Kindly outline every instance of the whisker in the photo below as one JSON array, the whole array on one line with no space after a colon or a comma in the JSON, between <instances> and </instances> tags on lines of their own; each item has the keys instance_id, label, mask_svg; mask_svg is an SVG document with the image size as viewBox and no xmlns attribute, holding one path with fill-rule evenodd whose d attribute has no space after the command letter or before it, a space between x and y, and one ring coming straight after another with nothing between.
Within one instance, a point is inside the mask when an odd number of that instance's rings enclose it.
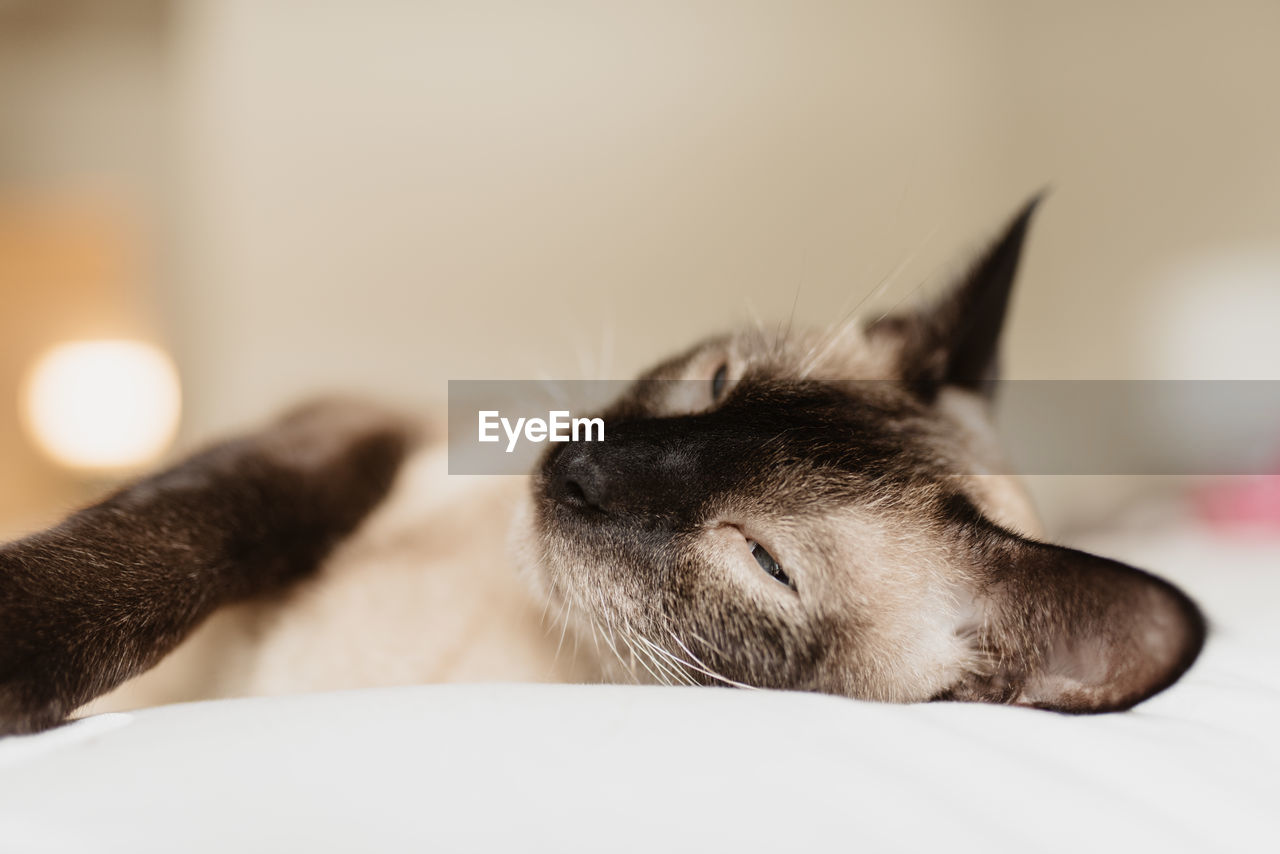
<instances>
[{"instance_id":1,"label":"whisker","mask_svg":"<svg viewBox=\"0 0 1280 854\"><path fill-rule=\"evenodd\" d=\"M628 640L628 644L634 651L639 653L639 661L660 684L670 686L671 682L670 670L662 664L654 655L643 646L636 646L636 644L653 645L627 621L625 625L625 634ZM656 671L647 665L652 664Z\"/></svg>"},{"instance_id":2,"label":"whisker","mask_svg":"<svg viewBox=\"0 0 1280 854\"><path fill-rule=\"evenodd\" d=\"M633 683L639 681L635 673L634 664L629 665L623 658L617 648L613 623L609 616L609 609L605 605L602 594L597 591L597 597L601 606L601 615L605 622L605 626L608 630L608 635L603 637L622 667L629 675Z\"/></svg>"},{"instance_id":3,"label":"whisker","mask_svg":"<svg viewBox=\"0 0 1280 854\"><path fill-rule=\"evenodd\" d=\"M627 663L620 654L615 645L608 635L605 635L602 629L601 637L605 640L606 644L613 653L624 670L631 678L634 683L635 677L633 671L628 667ZM610 629L610 634L613 632Z\"/></svg>"},{"instance_id":4,"label":"whisker","mask_svg":"<svg viewBox=\"0 0 1280 854\"><path fill-rule=\"evenodd\" d=\"M616 349L615 342L615 321L612 314L602 328L601 356L599 362L598 380L610 380L613 370L614 354Z\"/></svg>"},{"instance_id":5,"label":"whisker","mask_svg":"<svg viewBox=\"0 0 1280 854\"><path fill-rule=\"evenodd\" d=\"M569 619L572 615L573 600L568 598L567 617L562 618L562 629L553 662L558 662L561 649L563 645L567 630Z\"/></svg>"},{"instance_id":6,"label":"whisker","mask_svg":"<svg viewBox=\"0 0 1280 854\"><path fill-rule=\"evenodd\" d=\"M665 684L664 682L645 661L643 657L637 656L635 647L627 636L624 630L622 635L627 644L630 653L633 660L638 662L653 678L656 683Z\"/></svg>"},{"instance_id":7,"label":"whisker","mask_svg":"<svg viewBox=\"0 0 1280 854\"><path fill-rule=\"evenodd\" d=\"M540 625L546 628L546 617L557 588L559 581L559 570L557 569L554 574L546 596L546 600L540 616Z\"/></svg>"},{"instance_id":8,"label":"whisker","mask_svg":"<svg viewBox=\"0 0 1280 854\"><path fill-rule=\"evenodd\" d=\"M540 369L537 373L537 380L539 384L550 397L555 401L557 405L564 407L568 407L568 397L564 389L562 381L553 379L545 370Z\"/></svg>"},{"instance_id":9,"label":"whisker","mask_svg":"<svg viewBox=\"0 0 1280 854\"><path fill-rule=\"evenodd\" d=\"M923 277L908 291L904 294L891 306L879 315L875 322L878 322L894 312L905 302L915 294L928 282L935 278L936 275ZM924 246L928 243L939 230L939 226L935 226L926 238Z\"/></svg>"},{"instance_id":10,"label":"whisker","mask_svg":"<svg viewBox=\"0 0 1280 854\"><path fill-rule=\"evenodd\" d=\"M856 322L858 313L863 306L883 295L902 273L932 241L939 231L940 226L935 225L914 250L910 252L896 265L838 321L830 327L826 341L820 352L815 352L818 348L817 343L805 359L801 377L806 378L817 365L843 337L852 323ZM877 319L882 319L894 310L909 296L920 288L919 283L912 290Z\"/></svg>"},{"instance_id":11,"label":"whisker","mask_svg":"<svg viewBox=\"0 0 1280 854\"><path fill-rule=\"evenodd\" d=\"M666 661L670 662L665 669L670 669L675 677L686 684L697 684L681 668L685 663L676 657L669 651L656 644L642 635L637 635L637 639ZM655 666L660 663L655 659Z\"/></svg>"},{"instance_id":12,"label":"whisker","mask_svg":"<svg viewBox=\"0 0 1280 854\"><path fill-rule=\"evenodd\" d=\"M592 631L592 639L596 654L597 659L601 658L602 654L600 650L598 633L600 630L598 623L594 617L591 617Z\"/></svg>"},{"instance_id":13,"label":"whisker","mask_svg":"<svg viewBox=\"0 0 1280 854\"><path fill-rule=\"evenodd\" d=\"M799 284L797 284L792 306L786 324L785 331L780 342L777 342L775 352L780 355L784 350L786 344L790 341L801 288Z\"/></svg>"},{"instance_id":14,"label":"whisker","mask_svg":"<svg viewBox=\"0 0 1280 854\"><path fill-rule=\"evenodd\" d=\"M843 338L852 324L857 321L857 312L869 301L877 298L887 289L894 279L911 260L909 255L880 280L878 284L860 300L832 327L825 345L815 354L812 349L805 359L800 376L805 379L817 365Z\"/></svg>"},{"instance_id":15,"label":"whisker","mask_svg":"<svg viewBox=\"0 0 1280 854\"><path fill-rule=\"evenodd\" d=\"M685 652L699 664L686 664L696 670L710 677L726 684L745 689L755 690L753 686L730 679L712 670L681 641L677 635L668 628L668 633Z\"/></svg>"},{"instance_id":16,"label":"whisker","mask_svg":"<svg viewBox=\"0 0 1280 854\"><path fill-rule=\"evenodd\" d=\"M689 632L692 638L723 657L727 654L717 645L708 640L696 632ZM678 643L680 642L678 636L676 639Z\"/></svg>"}]
</instances>

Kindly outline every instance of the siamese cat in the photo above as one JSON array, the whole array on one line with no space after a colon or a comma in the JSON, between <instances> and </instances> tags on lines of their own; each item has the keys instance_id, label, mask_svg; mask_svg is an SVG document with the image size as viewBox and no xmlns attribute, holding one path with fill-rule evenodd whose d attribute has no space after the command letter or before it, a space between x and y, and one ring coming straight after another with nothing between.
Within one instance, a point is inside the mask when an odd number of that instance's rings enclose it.
<instances>
[{"instance_id":1,"label":"siamese cat","mask_svg":"<svg viewBox=\"0 0 1280 854\"><path fill-rule=\"evenodd\" d=\"M928 306L775 341L755 330L711 339L654 367L604 412L607 440L551 445L530 477L452 477L426 426L371 404L330 400L298 409L257 433L225 442L121 490L47 530L0 547L0 733L30 733L57 725L100 694L115 693L92 708L133 707L177 700L423 682L492 680L625 681L789 689L900 703L947 700L1005 703L1076 713L1124 710L1173 684L1195 660L1206 625L1197 607L1175 587L1134 567L1042 541L1030 502L1002 461L989 418L999 336L1035 202L1031 201L965 275Z\"/></svg>"}]
</instances>

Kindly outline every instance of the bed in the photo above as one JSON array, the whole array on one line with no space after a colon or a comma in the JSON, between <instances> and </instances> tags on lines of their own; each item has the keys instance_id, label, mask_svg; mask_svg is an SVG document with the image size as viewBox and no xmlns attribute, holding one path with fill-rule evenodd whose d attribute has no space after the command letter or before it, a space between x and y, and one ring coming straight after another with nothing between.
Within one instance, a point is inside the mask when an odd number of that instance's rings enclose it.
<instances>
[{"instance_id":1,"label":"bed","mask_svg":"<svg viewBox=\"0 0 1280 854\"><path fill-rule=\"evenodd\" d=\"M893 706L798 693L626 686L482 685L413 687L190 704L88 718L49 733L0 741L0 851L693 851L1080 850L1177 851L1277 850L1280 844L1280 542L1273 534L1223 535L1180 520L1075 542L1157 571L1183 585L1206 609L1214 628L1202 658L1180 684L1126 714L1074 717L1014 708L955 704Z\"/></svg>"}]
</instances>

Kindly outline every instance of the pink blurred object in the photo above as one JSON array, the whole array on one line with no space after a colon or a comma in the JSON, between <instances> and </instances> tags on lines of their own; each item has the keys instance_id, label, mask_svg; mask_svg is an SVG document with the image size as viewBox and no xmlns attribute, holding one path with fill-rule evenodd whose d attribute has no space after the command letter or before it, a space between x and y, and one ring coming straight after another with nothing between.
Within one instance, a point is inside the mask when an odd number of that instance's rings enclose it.
<instances>
[{"instance_id":1,"label":"pink blurred object","mask_svg":"<svg viewBox=\"0 0 1280 854\"><path fill-rule=\"evenodd\" d=\"M1194 497L1196 510L1201 517L1215 527L1236 529L1243 527L1280 530L1280 470L1273 474L1236 478L1199 490Z\"/></svg>"}]
</instances>

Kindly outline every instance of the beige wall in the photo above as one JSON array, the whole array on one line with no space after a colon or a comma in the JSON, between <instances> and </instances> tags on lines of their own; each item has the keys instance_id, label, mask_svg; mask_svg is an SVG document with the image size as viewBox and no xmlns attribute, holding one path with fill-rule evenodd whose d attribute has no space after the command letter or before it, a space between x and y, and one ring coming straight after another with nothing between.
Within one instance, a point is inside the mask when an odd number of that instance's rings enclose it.
<instances>
[{"instance_id":1,"label":"beige wall","mask_svg":"<svg viewBox=\"0 0 1280 854\"><path fill-rule=\"evenodd\" d=\"M0 3L0 537L47 522L67 507L102 489L102 483L81 480L38 454L21 423L18 403L23 377L42 350L67 339L157 335L163 322L155 299L160 282L153 274L163 240L167 108L164 5L158 0L114 0L109 5L91 0L10 0Z\"/></svg>"},{"instance_id":2,"label":"beige wall","mask_svg":"<svg viewBox=\"0 0 1280 854\"><path fill-rule=\"evenodd\" d=\"M1237 347L1211 364L1217 375L1259 374L1280 363L1274 336L1233 334L1280 313L1280 111L1273 108L1280 71L1280 3L1253 3L529 3L289 2L285 0L183 0L166 23L163 103L171 120L164 150L176 167L157 207L175 227L156 248L168 265L155 290L186 382L188 441L256 417L299 395L337 385L423 402L441 400L447 378L624 375L672 347L750 316L830 321L892 274L879 305L888 306L955 267L1032 190L1054 187L1031 244L1008 344L1013 377L1171 377L1189 369L1167 342L1204 334ZM1224 265L1241 272L1224 285L1214 272Z\"/></svg>"},{"instance_id":3,"label":"beige wall","mask_svg":"<svg viewBox=\"0 0 1280 854\"><path fill-rule=\"evenodd\" d=\"M421 399L440 399L447 378L584 374L612 341L614 371L626 374L673 346L744 319L748 303L765 318L787 314L797 296L802 318L828 317L915 251L917 271L929 269L949 243L979 234L1041 179L1002 178L1002 154L989 146L1001 108L982 95L989 72L975 56L974 17L945 3L931 16L739 6L708 14L688 4L633 4L627 12L530 4L327 4L299 27L296 4L220 1L189 6L182 31L185 150L191 165L190 217L199 224L185 318L198 419L234 421L302 388L344 383ZM936 224L941 237L921 250L926 230Z\"/></svg>"},{"instance_id":4,"label":"beige wall","mask_svg":"<svg viewBox=\"0 0 1280 854\"><path fill-rule=\"evenodd\" d=\"M1280 72L1278 4L785 3L578 5L507 3L301 3L211 0L184 4L178 27L179 90L190 255L175 288L195 429L237 421L309 388L346 384L418 399L440 399L447 378L590 374L606 349L622 375L688 338L743 321L747 305L766 318L830 319L896 269L883 305L956 264L1027 194L1047 183L1055 188L1033 241L1010 340L1010 371L1020 377L1150 376L1153 368L1132 342L1167 269L1204 252L1280 244L1280 112L1271 107Z\"/></svg>"}]
</instances>

